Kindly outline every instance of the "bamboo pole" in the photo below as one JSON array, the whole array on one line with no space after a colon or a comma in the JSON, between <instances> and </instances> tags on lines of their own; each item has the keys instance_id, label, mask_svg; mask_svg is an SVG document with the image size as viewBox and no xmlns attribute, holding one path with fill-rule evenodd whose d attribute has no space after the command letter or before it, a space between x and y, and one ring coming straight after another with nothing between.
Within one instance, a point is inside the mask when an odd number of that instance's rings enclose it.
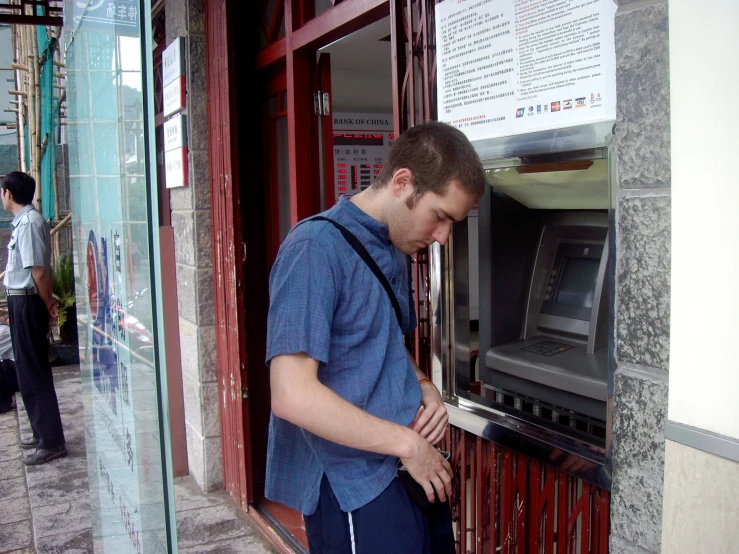
<instances>
[{"instance_id":1,"label":"bamboo pole","mask_svg":"<svg viewBox=\"0 0 739 554\"><path fill-rule=\"evenodd\" d=\"M55 217L59 217L60 211L58 174L56 164L54 164L53 179L54 205L54 211ZM62 110L61 111L62 97L66 97L66 89L57 88L57 103L56 107L59 125L61 126ZM53 246L55 254L58 258L61 253L61 245L59 236L55 236L53 240ZM52 59L53 65L60 58L61 46L59 42L59 37L57 37L57 48L55 48ZM57 85L61 86L64 81L64 69L60 67L60 71L54 71L57 81ZM51 65L53 70L57 66Z\"/></svg>"},{"instance_id":2,"label":"bamboo pole","mask_svg":"<svg viewBox=\"0 0 739 554\"><path fill-rule=\"evenodd\" d=\"M28 173L38 182L35 165L35 144L37 140L36 122L35 99L34 93L35 89L35 71L30 70L26 79L27 89L26 93L27 103L28 141L29 161ZM29 37L31 28L26 25L21 29L24 58L32 68L33 62Z\"/></svg>"},{"instance_id":3,"label":"bamboo pole","mask_svg":"<svg viewBox=\"0 0 739 554\"><path fill-rule=\"evenodd\" d=\"M9 101L10 103L17 104L19 109L18 113L16 116L16 133L17 155L17 168L20 169L22 168L21 160L22 156L22 146L21 137L19 129L22 115L22 98L16 97L17 99ZM16 31L16 25L10 25L11 33L11 45L14 62L17 62L17 52L16 48L17 44ZM19 70L14 70L13 74L15 89L19 88L18 81Z\"/></svg>"},{"instance_id":4,"label":"bamboo pole","mask_svg":"<svg viewBox=\"0 0 739 554\"><path fill-rule=\"evenodd\" d=\"M35 74L35 86L34 91L36 102L36 123L37 131L36 150L37 156L35 165L37 177L36 182L36 207L41 213L41 162L45 148L42 142L46 138L41 136L41 131L42 127L41 123L42 119L41 113L42 97L40 82L40 57L37 34L35 27L31 29L32 47L34 65L33 66Z\"/></svg>"},{"instance_id":5,"label":"bamboo pole","mask_svg":"<svg viewBox=\"0 0 739 554\"><path fill-rule=\"evenodd\" d=\"M38 42L35 27L29 27L28 34L31 54L29 59L32 70L32 91L29 96L34 99L34 139L32 143L32 149L34 153L32 165L36 184L36 190L34 198L34 206L41 213L41 159L42 155L41 148L41 97Z\"/></svg>"},{"instance_id":6,"label":"bamboo pole","mask_svg":"<svg viewBox=\"0 0 739 554\"><path fill-rule=\"evenodd\" d=\"M25 131L24 110L25 104L24 100L27 95L20 95L19 93L18 98L19 112L17 116L18 157L18 166L23 172L27 172L27 168L25 152ZM22 42L20 33L22 26L14 25L12 29L13 47L15 63L17 63L21 60ZM17 91L12 92L19 92L23 85L23 77L28 73L22 74L20 70L15 70L15 84Z\"/></svg>"}]
</instances>

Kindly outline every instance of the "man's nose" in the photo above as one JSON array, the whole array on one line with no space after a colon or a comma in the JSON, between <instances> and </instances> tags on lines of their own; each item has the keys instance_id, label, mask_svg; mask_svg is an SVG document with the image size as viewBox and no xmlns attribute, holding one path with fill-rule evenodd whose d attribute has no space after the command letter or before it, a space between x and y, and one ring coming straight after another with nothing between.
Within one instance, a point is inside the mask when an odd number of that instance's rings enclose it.
<instances>
[{"instance_id":1,"label":"man's nose","mask_svg":"<svg viewBox=\"0 0 739 554\"><path fill-rule=\"evenodd\" d=\"M448 240L451 230L451 222L446 222L437 228L432 236L432 238L442 246L446 244Z\"/></svg>"}]
</instances>

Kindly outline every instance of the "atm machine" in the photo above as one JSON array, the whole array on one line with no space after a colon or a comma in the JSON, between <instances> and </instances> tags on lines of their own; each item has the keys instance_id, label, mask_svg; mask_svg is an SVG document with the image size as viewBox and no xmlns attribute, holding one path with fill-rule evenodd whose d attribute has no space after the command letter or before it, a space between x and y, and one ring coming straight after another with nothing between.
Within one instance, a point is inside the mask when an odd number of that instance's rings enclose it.
<instances>
[{"instance_id":1,"label":"atm machine","mask_svg":"<svg viewBox=\"0 0 739 554\"><path fill-rule=\"evenodd\" d=\"M613 270L611 214L612 182L607 145L610 128L601 127L601 140L581 135L580 144L594 147L569 149L553 136L540 143L504 144L492 141L497 152L486 151L486 144L477 144L489 186L474 215L472 226L466 220L455 225L449 246L437 252L439 269L435 269L432 252L432 309L437 301L438 344L433 346L438 369L444 374L444 385L452 423L491 440L532 454L557 466L555 458L582 460L577 466L588 481L610 487L610 473L606 459L610 434L608 409L612 385L610 296ZM434 287L434 274L440 286Z\"/></svg>"},{"instance_id":2,"label":"atm machine","mask_svg":"<svg viewBox=\"0 0 739 554\"><path fill-rule=\"evenodd\" d=\"M591 211L566 211L549 213L542 217L541 231L531 260L525 304L515 306L521 312L520 339L498 341L494 332L490 341L481 339L481 362L479 376L486 390L512 392L570 412L585 415L597 421L605 419L605 404L607 399L607 306L608 217L606 213ZM487 285L485 292L492 312L494 304L509 301L504 297L496 298L492 275L482 274L479 279ZM519 318L514 321L497 321L498 325L517 325Z\"/></svg>"}]
</instances>

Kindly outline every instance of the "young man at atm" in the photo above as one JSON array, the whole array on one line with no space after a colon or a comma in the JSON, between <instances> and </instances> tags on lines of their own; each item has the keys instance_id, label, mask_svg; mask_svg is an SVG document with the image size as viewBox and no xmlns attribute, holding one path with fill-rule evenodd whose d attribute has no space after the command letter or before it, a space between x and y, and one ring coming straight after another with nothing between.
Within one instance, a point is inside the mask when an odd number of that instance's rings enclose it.
<instances>
[{"instance_id":1,"label":"young man at atm","mask_svg":"<svg viewBox=\"0 0 739 554\"><path fill-rule=\"evenodd\" d=\"M271 373L272 412L268 449L266 497L303 512L311 553L417 554L454 551L450 520L447 529L434 529L424 509L412 500L397 477L399 461L437 507L451 495L451 466L434 446L442 439L449 419L438 389L420 371L404 346L403 336L417 325L410 292L409 255L435 242L446 244L453 223L466 217L486 188L481 162L464 133L450 126L434 122L413 127L396 140L381 174L371 187L349 199L343 196L333 208L296 226L284 241L271 273L267 349L267 360ZM368 262L346 236L345 230L355 237L372 261Z\"/></svg>"}]
</instances>

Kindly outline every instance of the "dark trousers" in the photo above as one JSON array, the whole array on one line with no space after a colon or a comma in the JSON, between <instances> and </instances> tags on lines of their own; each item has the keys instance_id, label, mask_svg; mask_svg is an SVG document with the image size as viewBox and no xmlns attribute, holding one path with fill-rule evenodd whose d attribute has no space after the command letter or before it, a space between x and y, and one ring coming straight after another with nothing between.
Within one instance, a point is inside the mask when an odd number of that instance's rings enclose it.
<instances>
[{"instance_id":1,"label":"dark trousers","mask_svg":"<svg viewBox=\"0 0 739 554\"><path fill-rule=\"evenodd\" d=\"M386 489L373 501L350 513L342 511L325 475L321 482L319 502L316 512L303 518L311 554L454 554L456 550L449 505L438 501L427 508L421 508L410 498L398 479L394 479Z\"/></svg>"},{"instance_id":2,"label":"dark trousers","mask_svg":"<svg viewBox=\"0 0 739 554\"><path fill-rule=\"evenodd\" d=\"M0 362L0 411L5 411L10 409L13 404L13 400L15 393L19 391L16 373L15 364L14 360L4 360Z\"/></svg>"},{"instance_id":3,"label":"dark trousers","mask_svg":"<svg viewBox=\"0 0 739 554\"><path fill-rule=\"evenodd\" d=\"M39 441L39 448L52 449L62 446L65 442L59 408L51 369L48 358L49 352L48 332L49 328L49 314L40 296L36 295L19 296L11 295L8 299L10 323L18 384L34 435Z\"/></svg>"}]
</instances>

